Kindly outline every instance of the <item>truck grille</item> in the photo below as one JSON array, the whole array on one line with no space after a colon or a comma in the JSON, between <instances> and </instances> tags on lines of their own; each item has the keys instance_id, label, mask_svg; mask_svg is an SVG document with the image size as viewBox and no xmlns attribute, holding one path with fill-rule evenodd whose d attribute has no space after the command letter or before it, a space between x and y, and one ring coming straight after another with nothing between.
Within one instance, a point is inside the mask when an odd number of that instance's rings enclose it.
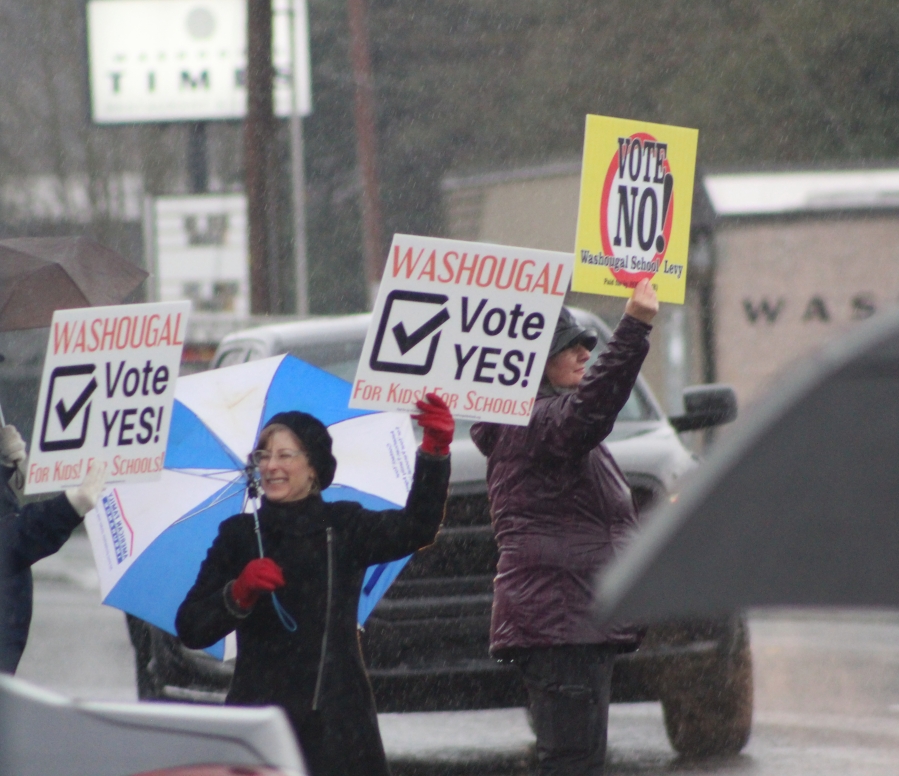
<instances>
[{"instance_id":1,"label":"truck grille","mask_svg":"<svg viewBox=\"0 0 899 776\"><path fill-rule=\"evenodd\" d=\"M370 616L362 636L363 646L368 666L373 671L420 670L426 668L440 670L488 659L489 626L497 552L490 522L488 501L485 494L450 497L443 526L434 544L415 555Z\"/></svg>"}]
</instances>

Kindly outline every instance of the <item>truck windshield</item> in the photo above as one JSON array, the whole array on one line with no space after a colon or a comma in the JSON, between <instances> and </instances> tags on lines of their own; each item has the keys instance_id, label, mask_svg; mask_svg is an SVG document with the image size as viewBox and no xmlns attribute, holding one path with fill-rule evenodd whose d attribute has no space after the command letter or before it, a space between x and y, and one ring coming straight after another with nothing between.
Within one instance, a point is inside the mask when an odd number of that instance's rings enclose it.
<instances>
[{"instance_id":1,"label":"truck windshield","mask_svg":"<svg viewBox=\"0 0 899 776\"><path fill-rule=\"evenodd\" d=\"M363 345L362 339L336 342L306 343L290 348L289 353L304 361L320 368L350 383L354 380Z\"/></svg>"},{"instance_id":2,"label":"truck windshield","mask_svg":"<svg viewBox=\"0 0 899 776\"><path fill-rule=\"evenodd\" d=\"M292 347L288 352L303 360L349 382L353 382L363 346L363 339L332 342L306 343ZM640 421L654 419L654 414L650 404L646 401L639 389L635 388L621 412L618 419L624 421ZM601 341L591 355L591 365L602 350L605 344Z\"/></svg>"}]
</instances>

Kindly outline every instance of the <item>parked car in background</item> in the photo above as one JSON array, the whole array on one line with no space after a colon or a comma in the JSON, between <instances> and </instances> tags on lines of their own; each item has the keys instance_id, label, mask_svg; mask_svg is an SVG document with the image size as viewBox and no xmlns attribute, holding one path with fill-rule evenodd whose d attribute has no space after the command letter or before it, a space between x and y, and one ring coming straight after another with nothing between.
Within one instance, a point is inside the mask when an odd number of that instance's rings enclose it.
<instances>
[{"instance_id":1,"label":"parked car in background","mask_svg":"<svg viewBox=\"0 0 899 776\"><path fill-rule=\"evenodd\" d=\"M525 705L526 697L515 668L497 662L488 655L489 626L497 552L491 526L486 484L486 461L469 438L470 423L460 420L452 447L452 478L445 522L435 545L415 555L371 615L362 632L362 643L379 711L479 709ZM621 656L614 672L612 702L661 701L669 740L678 752L691 755L738 752L749 738L752 713L751 657L745 620L737 615L711 620L673 622L651 628L638 652ZM647 384L640 377L607 442L629 482L641 513L677 493L683 477L698 464L677 433L711 427L736 417L734 392L724 386L696 386L684 392L686 415L666 419ZM213 369L288 353L352 382L371 316L363 314L263 326L230 334L221 341L212 362ZM206 701L224 698L233 668L202 653L184 648L174 636L131 618L131 632L138 654L140 698ZM611 333L605 323L586 311L574 310L580 322L601 332L595 358Z\"/></svg>"}]
</instances>

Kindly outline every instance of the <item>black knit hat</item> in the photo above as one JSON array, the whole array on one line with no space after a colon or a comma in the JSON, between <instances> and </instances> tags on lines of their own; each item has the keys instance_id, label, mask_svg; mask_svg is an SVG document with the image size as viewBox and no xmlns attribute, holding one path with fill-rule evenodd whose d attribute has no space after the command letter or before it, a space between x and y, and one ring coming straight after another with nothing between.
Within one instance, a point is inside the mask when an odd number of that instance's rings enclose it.
<instances>
[{"instance_id":1,"label":"black knit hat","mask_svg":"<svg viewBox=\"0 0 899 776\"><path fill-rule=\"evenodd\" d=\"M332 482L336 470L337 462L332 453L332 439L325 425L312 415L298 411L280 412L270 418L265 427L275 424L281 424L288 428L295 434L302 444L311 464L317 475L320 489L325 490Z\"/></svg>"},{"instance_id":2,"label":"black knit hat","mask_svg":"<svg viewBox=\"0 0 899 776\"><path fill-rule=\"evenodd\" d=\"M581 343L591 352L598 342L598 335L594 330L583 327L579 324L570 310L566 307L562 307L550 347L549 358L553 357L567 348Z\"/></svg>"}]
</instances>

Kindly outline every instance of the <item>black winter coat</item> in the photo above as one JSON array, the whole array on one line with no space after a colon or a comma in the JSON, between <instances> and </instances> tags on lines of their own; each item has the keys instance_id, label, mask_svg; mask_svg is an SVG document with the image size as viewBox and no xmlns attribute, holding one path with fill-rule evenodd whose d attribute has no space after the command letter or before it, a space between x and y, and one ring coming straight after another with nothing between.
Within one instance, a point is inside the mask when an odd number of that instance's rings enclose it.
<instances>
[{"instance_id":1,"label":"black winter coat","mask_svg":"<svg viewBox=\"0 0 899 776\"><path fill-rule=\"evenodd\" d=\"M375 776L388 773L372 692L363 664L357 633L357 605L366 567L401 558L434 541L444 513L450 470L449 458L436 458L418 453L412 487L404 510L368 511L356 502L326 503L318 495L285 505L264 501L259 513L264 553L282 567L287 585L277 591L277 599L299 624L294 634L282 626L269 595L263 595L247 616L239 617L226 589L258 551L252 515L240 514L223 521L196 580L176 616L177 633L189 648L206 648L236 629L238 651L233 681L226 703L245 705L277 704L287 711L313 776Z\"/></svg>"},{"instance_id":2,"label":"black winter coat","mask_svg":"<svg viewBox=\"0 0 899 776\"><path fill-rule=\"evenodd\" d=\"M64 494L48 500L32 503L22 507L8 482L15 472L14 468L0 467L0 475L3 483L0 489L0 672L14 673L25 648L31 621L33 600L32 564L58 551L82 519L73 508Z\"/></svg>"},{"instance_id":3,"label":"black winter coat","mask_svg":"<svg viewBox=\"0 0 899 776\"><path fill-rule=\"evenodd\" d=\"M509 649L545 647L569 644L617 644L627 650L637 646L640 631L599 625L591 609L595 574L621 550L638 524L635 506L627 481L602 441L608 436L634 385L649 347L648 335L652 327L625 314L603 352L574 391L558 393L542 386L527 427L481 423L473 425L470 435L479 449L488 457L487 478L493 526L499 550L491 626L491 652L498 655Z\"/></svg>"}]
</instances>

